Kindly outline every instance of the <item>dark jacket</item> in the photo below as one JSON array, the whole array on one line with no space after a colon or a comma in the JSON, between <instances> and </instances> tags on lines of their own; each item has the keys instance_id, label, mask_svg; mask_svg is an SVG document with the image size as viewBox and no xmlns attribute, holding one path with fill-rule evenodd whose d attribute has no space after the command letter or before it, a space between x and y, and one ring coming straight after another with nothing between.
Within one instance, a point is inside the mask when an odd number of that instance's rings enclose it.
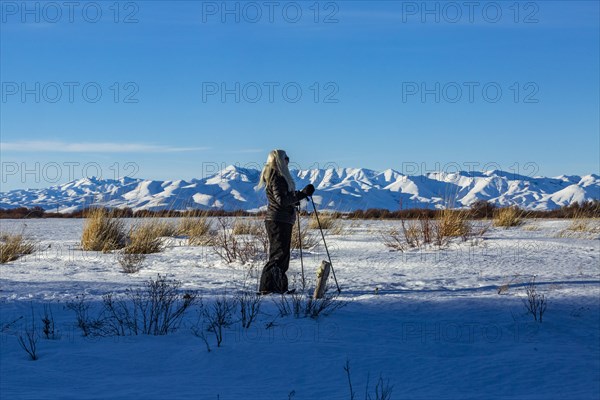
<instances>
[{"instance_id":1,"label":"dark jacket","mask_svg":"<svg viewBox=\"0 0 600 400\"><path fill-rule=\"evenodd\" d=\"M289 192L287 182L284 177L277 172L273 171L266 187L266 193L268 201L268 206L265 220L282 222L292 224L295 222L296 216L295 205L301 200L307 197L305 193L301 191L297 191Z\"/></svg>"}]
</instances>

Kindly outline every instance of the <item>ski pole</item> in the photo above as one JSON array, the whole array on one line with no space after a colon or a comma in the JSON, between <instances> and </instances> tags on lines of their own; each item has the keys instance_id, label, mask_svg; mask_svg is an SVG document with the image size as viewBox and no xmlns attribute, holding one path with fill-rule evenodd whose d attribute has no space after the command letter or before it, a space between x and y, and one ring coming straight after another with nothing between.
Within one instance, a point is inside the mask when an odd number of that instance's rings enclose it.
<instances>
[{"instance_id":1,"label":"ski pole","mask_svg":"<svg viewBox=\"0 0 600 400\"><path fill-rule=\"evenodd\" d=\"M305 289L305 278L303 262L303 256L301 236L300 212L300 207L298 204L297 208L298 216L297 221L298 219L298 235L299 243L300 257L301 267L302 285L302 289L304 293Z\"/></svg>"},{"instance_id":2,"label":"ski pole","mask_svg":"<svg viewBox=\"0 0 600 400\"><path fill-rule=\"evenodd\" d=\"M310 196L310 200L311 200L319 228L327 255L336 285L338 293L341 293L341 290L337 280L336 276L328 249L325 239L325 237L322 229L318 215L318 212L314 201L312 197L313 196Z\"/></svg>"}]
</instances>

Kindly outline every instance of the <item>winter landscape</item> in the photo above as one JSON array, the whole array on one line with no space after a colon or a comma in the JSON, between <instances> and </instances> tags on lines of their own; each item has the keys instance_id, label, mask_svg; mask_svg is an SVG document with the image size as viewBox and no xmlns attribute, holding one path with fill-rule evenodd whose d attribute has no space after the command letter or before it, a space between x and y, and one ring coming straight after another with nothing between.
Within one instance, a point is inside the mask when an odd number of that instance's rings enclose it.
<instances>
[{"instance_id":1,"label":"winter landscape","mask_svg":"<svg viewBox=\"0 0 600 400\"><path fill-rule=\"evenodd\" d=\"M160 225L165 232L155 253L145 255L141 261L123 260L126 250L88 251L82 249L85 219L46 219L2 220L2 233L26 236L35 246L34 252L0 266L2 312L1 397L18 399L169 398L346 399L352 396L407 399L507 398L532 399L564 398L591 399L600 396L600 304L600 222L596 219L523 219L511 227L496 226L498 220L464 220L469 232L446 237L434 236L430 243L422 243L424 230L414 234L402 225L421 227L422 221L333 219L320 215L341 294L330 276L325 304L310 305L318 264L327 257L313 215L302 217L303 258L306 280L303 291L299 249L293 250L289 277L296 294L256 297L257 280L265 260L260 217L202 217L123 219L123 230L131 232L147 224ZM178 290L173 307L185 304L185 293L195 298L189 308L164 331L142 330L142 317L136 316L140 329L134 332L123 310L138 311L130 293L149 293L148 283L162 282ZM211 226L203 239L193 242L195 231L180 231L186 224ZM122 307L117 324L105 307L108 294ZM240 310L258 302L259 311L250 323ZM224 303L229 310L222 324L213 325L215 313ZM35 362L25 349L32 351L28 336L35 328ZM532 313L529 301L533 299L544 307ZM226 247L236 238L238 250ZM438 220L428 220L434 232Z\"/></svg>"},{"instance_id":2,"label":"winter landscape","mask_svg":"<svg viewBox=\"0 0 600 400\"><path fill-rule=\"evenodd\" d=\"M600 1L438 1L372 0L254 1L222 0L0 1L0 400L191 400L600 400Z\"/></svg>"},{"instance_id":3,"label":"winter landscape","mask_svg":"<svg viewBox=\"0 0 600 400\"><path fill-rule=\"evenodd\" d=\"M406 175L390 169L381 172L360 168L328 168L330 169L292 170L298 187L311 183L320 191L314 197L316 203L326 210L345 212L371 208L390 209L467 207L478 201L487 201L498 206L516 206L531 210L548 210L596 199L600 196L600 176L596 174L581 176L560 176L554 177L528 176L498 170L481 172L458 171L454 173L434 172L422 175ZM133 210L181 210L190 209L234 211L238 210L257 211L265 208L266 200L264 193L257 188L260 170L230 165L202 179L167 181L158 181L128 178L114 180L91 177L48 188L24 190L20 189L0 194L0 208L40 207L46 210L66 213L97 205L108 207L127 207Z\"/></svg>"}]
</instances>

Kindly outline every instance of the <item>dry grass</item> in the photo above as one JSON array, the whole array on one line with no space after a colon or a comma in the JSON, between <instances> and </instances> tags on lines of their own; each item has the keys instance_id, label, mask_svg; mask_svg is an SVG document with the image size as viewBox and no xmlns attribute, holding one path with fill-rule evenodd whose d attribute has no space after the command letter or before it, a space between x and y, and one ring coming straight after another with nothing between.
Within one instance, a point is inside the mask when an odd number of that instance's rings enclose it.
<instances>
[{"instance_id":1,"label":"dry grass","mask_svg":"<svg viewBox=\"0 0 600 400\"><path fill-rule=\"evenodd\" d=\"M161 238L165 232L165 228L164 223L152 219L149 221L145 221L137 225L132 226L129 231L128 242L122 252L126 254L148 254L160 252L163 246L163 243Z\"/></svg>"},{"instance_id":2,"label":"dry grass","mask_svg":"<svg viewBox=\"0 0 600 400\"><path fill-rule=\"evenodd\" d=\"M600 235L600 219L596 218L586 218L584 211L574 213L573 218L567 227L558 233L556 237L565 238L571 238L594 239Z\"/></svg>"},{"instance_id":3,"label":"dry grass","mask_svg":"<svg viewBox=\"0 0 600 400\"><path fill-rule=\"evenodd\" d=\"M152 224L154 225L154 229L157 235L161 237L173 237L178 235L178 227L172 223L168 221L163 221L156 219L158 220L153 220Z\"/></svg>"},{"instance_id":4,"label":"dry grass","mask_svg":"<svg viewBox=\"0 0 600 400\"><path fill-rule=\"evenodd\" d=\"M572 221L571 221L567 229L571 231L578 232L589 232L591 229L591 224L589 220L580 219L576 219Z\"/></svg>"},{"instance_id":5,"label":"dry grass","mask_svg":"<svg viewBox=\"0 0 600 400\"><path fill-rule=\"evenodd\" d=\"M443 209L438 219L439 223L439 235L443 237L461 237L466 238L471 232L471 226L468 219L468 212L460 210Z\"/></svg>"},{"instance_id":6,"label":"dry grass","mask_svg":"<svg viewBox=\"0 0 600 400\"><path fill-rule=\"evenodd\" d=\"M402 218L400 228L395 228L383 233L381 238L384 245L398 251L404 251L410 248L417 248L430 245L434 245L439 248L447 244L452 238L461 237L464 241L474 237L482 237L489 227L485 224L474 230L468 218L468 213L464 211L454 210L443 210L439 215L439 217L434 219L428 217L424 217L417 220L407 221Z\"/></svg>"},{"instance_id":7,"label":"dry grass","mask_svg":"<svg viewBox=\"0 0 600 400\"><path fill-rule=\"evenodd\" d=\"M231 221L225 218L219 217L217 220L218 230L214 235L210 244L214 252L226 262L230 263L237 261L244 264L265 258L268 244L266 229L259 236L251 235L247 235L238 237L234 235Z\"/></svg>"},{"instance_id":8,"label":"dry grass","mask_svg":"<svg viewBox=\"0 0 600 400\"><path fill-rule=\"evenodd\" d=\"M398 251L402 251L406 250L407 246L412 247L408 243L406 237L401 234L397 229L392 229L387 232L381 234L382 242L385 246Z\"/></svg>"},{"instance_id":9,"label":"dry grass","mask_svg":"<svg viewBox=\"0 0 600 400\"><path fill-rule=\"evenodd\" d=\"M394 228L385 233L382 234L382 241L385 246L398 251L404 251L410 248L415 248L432 243L433 240L440 231L438 222L427 218L422 220L410 221L401 220L401 229Z\"/></svg>"},{"instance_id":10,"label":"dry grass","mask_svg":"<svg viewBox=\"0 0 600 400\"><path fill-rule=\"evenodd\" d=\"M269 241L268 234L264 222L262 223L256 223L255 228L255 230L252 235L255 240L259 242L265 255L269 254L268 253L269 247Z\"/></svg>"},{"instance_id":11,"label":"dry grass","mask_svg":"<svg viewBox=\"0 0 600 400\"><path fill-rule=\"evenodd\" d=\"M497 227L502 227L506 228L518 226L523 223L523 212L517 207L506 207L498 209L494 212L493 224Z\"/></svg>"},{"instance_id":12,"label":"dry grass","mask_svg":"<svg viewBox=\"0 0 600 400\"><path fill-rule=\"evenodd\" d=\"M183 235L188 237L188 244L192 246L207 245L211 243L211 226L210 222L205 214L201 213L197 214L187 215L180 220L178 230L179 234Z\"/></svg>"},{"instance_id":13,"label":"dry grass","mask_svg":"<svg viewBox=\"0 0 600 400\"><path fill-rule=\"evenodd\" d=\"M314 212L309 220L308 227L310 229L319 229L319 222L323 230L328 230L329 234L336 235L341 235L345 233L343 226L340 220L336 218L336 216L330 213L320 213L318 221Z\"/></svg>"},{"instance_id":14,"label":"dry grass","mask_svg":"<svg viewBox=\"0 0 600 400\"><path fill-rule=\"evenodd\" d=\"M529 224L525 226L522 229L526 231L539 231L542 229L536 224Z\"/></svg>"},{"instance_id":15,"label":"dry grass","mask_svg":"<svg viewBox=\"0 0 600 400\"><path fill-rule=\"evenodd\" d=\"M258 221L254 219L247 219L237 218L233 225L232 232L235 235L262 235L262 231L265 230L264 225Z\"/></svg>"},{"instance_id":16,"label":"dry grass","mask_svg":"<svg viewBox=\"0 0 600 400\"><path fill-rule=\"evenodd\" d=\"M125 247L125 235L123 221L119 218L113 217L108 210L101 208L96 208L87 213L84 225L81 243L83 250L94 251L100 251L107 252Z\"/></svg>"},{"instance_id":17,"label":"dry grass","mask_svg":"<svg viewBox=\"0 0 600 400\"><path fill-rule=\"evenodd\" d=\"M596 218L587 218L585 212L582 210L575 213L573 219L567 229L574 232L595 233L600 233L600 220Z\"/></svg>"},{"instance_id":18,"label":"dry grass","mask_svg":"<svg viewBox=\"0 0 600 400\"><path fill-rule=\"evenodd\" d=\"M310 249L314 247L318 244L318 240L316 236L310 233L308 225L301 222L301 227L299 232L297 221L293 227L292 233L291 246L292 249L300 249L301 246L303 250L304 249Z\"/></svg>"},{"instance_id":19,"label":"dry grass","mask_svg":"<svg viewBox=\"0 0 600 400\"><path fill-rule=\"evenodd\" d=\"M26 238L21 234L10 234L2 233L0 236L0 263L2 264L16 260L22 256L33 253L35 246L34 242Z\"/></svg>"},{"instance_id":20,"label":"dry grass","mask_svg":"<svg viewBox=\"0 0 600 400\"><path fill-rule=\"evenodd\" d=\"M423 229L425 225L418 221L404 222L406 221L402 220L402 233L404 236L406 243L411 247L418 247L425 243L430 243L430 237L428 234L429 228Z\"/></svg>"},{"instance_id":21,"label":"dry grass","mask_svg":"<svg viewBox=\"0 0 600 400\"><path fill-rule=\"evenodd\" d=\"M503 294L508 292L510 288L510 285L508 284L504 284L500 286L499 286L497 290L498 295L499 294Z\"/></svg>"},{"instance_id":22,"label":"dry grass","mask_svg":"<svg viewBox=\"0 0 600 400\"><path fill-rule=\"evenodd\" d=\"M309 220L308 227L310 229L319 229L319 223L320 221L321 228L325 230L326 229L330 229L334 227L337 221L333 216L328 213L320 213L318 222L315 214L313 213Z\"/></svg>"}]
</instances>

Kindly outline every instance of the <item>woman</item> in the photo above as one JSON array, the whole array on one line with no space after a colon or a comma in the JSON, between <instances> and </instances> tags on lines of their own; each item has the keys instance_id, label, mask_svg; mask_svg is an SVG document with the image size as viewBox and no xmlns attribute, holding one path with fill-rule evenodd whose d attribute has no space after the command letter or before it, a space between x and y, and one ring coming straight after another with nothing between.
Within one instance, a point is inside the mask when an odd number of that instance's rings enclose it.
<instances>
[{"instance_id":1,"label":"woman","mask_svg":"<svg viewBox=\"0 0 600 400\"><path fill-rule=\"evenodd\" d=\"M286 274L289 267L292 230L296 217L295 207L301 200L311 196L315 190L314 186L310 184L300 191L296 191L295 184L288 167L289 158L284 150L274 150L269 153L266 164L261 173L258 187L266 187L268 206L265 221L266 228L269 239L269 259L263 269L260 282L260 294L279 293L286 293L288 289L288 280Z\"/></svg>"}]
</instances>

